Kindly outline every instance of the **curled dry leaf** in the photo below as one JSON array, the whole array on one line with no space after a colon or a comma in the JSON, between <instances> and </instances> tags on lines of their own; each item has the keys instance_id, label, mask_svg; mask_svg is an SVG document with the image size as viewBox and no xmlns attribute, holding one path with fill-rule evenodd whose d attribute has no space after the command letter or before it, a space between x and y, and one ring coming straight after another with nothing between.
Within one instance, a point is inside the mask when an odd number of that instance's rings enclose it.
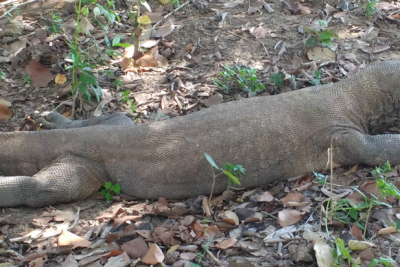
<instances>
[{"instance_id":1,"label":"curled dry leaf","mask_svg":"<svg viewBox=\"0 0 400 267\"><path fill-rule=\"evenodd\" d=\"M296 202L300 203L302 199L303 195L301 193L295 192L289 192L285 197L281 199L282 202L284 207L287 207L289 202Z\"/></svg>"},{"instance_id":2,"label":"curled dry leaf","mask_svg":"<svg viewBox=\"0 0 400 267\"><path fill-rule=\"evenodd\" d=\"M148 251L144 257L143 257L142 261L147 264L152 265L158 264L164 261L165 256L164 255L162 251L158 246L157 244L153 243L150 247Z\"/></svg>"},{"instance_id":3,"label":"curled dry leaf","mask_svg":"<svg viewBox=\"0 0 400 267\"><path fill-rule=\"evenodd\" d=\"M393 233L397 232L396 228L394 227L387 227L385 228L384 228L380 230L379 230L377 234L380 235L390 234Z\"/></svg>"},{"instance_id":4,"label":"curled dry leaf","mask_svg":"<svg viewBox=\"0 0 400 267\"><path fill-rule=\"evenodd\" d=\"M48 68L36 60L33 60L26 66L25 71L30 77L32 86L37 87L47 87L49 82L53 79L53 76Z\"/></svg>"},{"instance_id":5,"label":"curled dry leaf","mask_svg":"<svg viewBox=\"0 0 400 267\"><path fill-rule=\"evenodd\" d=\"M351 240L349 240L348 244L348 248L351 250L363 250L372 247L376 247L376 245L374 243L365 241Z\"/></svg>"},{"instance_id":6,"label":"curled dry leaf","mask_svg":"<svg viewBox=\"0 0 400 267\"><path fill-rule=\"evenodd\" d=\"M325 241L318 239L314 241L314 248L315 254L317 261L318 267L332 267L335 261L333 256L331 248Z\"/></svg>"},{"instance_id":7,"label":"curled dry leaf","mask_svg":"<svg viewBox=\"0 0 400 267\"><path fill-rule=\"evenodd\" d=\"M235 226L239 225L239 218L238 218L237 214L229 210L226 210L224 214L225 219L222 219L222 221L230 224Z\"/></svg>"},{"instance_id":8,"label":"curled dry leaf","mask_svg":"<svg viewBox=\"0 0 400 267\"><path fill-rule=\"evenodd\" d=\"M227 249L233 246L237 241L237 239L235 237L231 237L222 241L216 245L215 246L216 248L223 249Z\"/></svg>"},{"instance_id":9,"label":"curled dry leaf","mask_svg":"<svg viewBox=\"0 0 400 267\"><path fill-rule=\"evenodd\" d=\"M252 222L257 222L262 221L263 217L263 216L260 212L256 212L252 217L250 217L245 220L244 221L245 224Z\"/></svg>"},{"instance_id":10,"label":"curled dry leaf","mask_svg":"<svg viewBox=\"0 0 400 267\"><path fill-rule=\"evenodd\" d=\"M72 246L73 248L80 247L86 248L90 246L93 243L83 238L78 236L66 230L63 230L61 235L58 238L58 246Z\"/></svg>"},{"instance_id":11,"label":"curled dry leaf","mask_svg":"<svg viewBox=\"0 0 400 267\"><path fill-rule=\"evenodd\" d=\"M296 223L301 220L301 212L294 210L285 209L285 210L280 211L278 214L278 221L281 227L284 227L295 224Z\"/></svg>"},{"instance_id":12,"label":"curled dry leaf","mask_svg":"<svg viewBox=\"0 0 400 267\"><path fill-rule=\"evenodd\" d=\"M161 37L163 38L167 36L173 32L175 26L173 22L171 20L158 29L155 35L157 37Z\"/></svg>"},{"instance_id":13,"label":"curled dry leaf","mask_svg":"<svg viewBox=\"0 0 400 267\"><path fill-rule=\"evenodd\" d=\"M199 101L207 106L212 106L220 104L223 102L223 97L220 93L216 93L215 95L210 98L206 99L199 99Z\"/></svg>"}]
</instances>

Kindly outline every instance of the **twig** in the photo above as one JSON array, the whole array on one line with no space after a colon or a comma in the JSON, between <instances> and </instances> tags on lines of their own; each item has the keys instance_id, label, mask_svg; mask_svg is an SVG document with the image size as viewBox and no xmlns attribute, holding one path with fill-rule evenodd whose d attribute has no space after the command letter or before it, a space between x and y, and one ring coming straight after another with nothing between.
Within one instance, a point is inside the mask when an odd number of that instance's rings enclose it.
<instances>
[{"instance_id":1,"label":"twig","mask_svg":"<svg viewBox=\"0 0 400 267\"><path fill-rule=\"evenodd\" d=\"M16 5L8 11L6 11L2 16L1 14L0 19L4 17L10 13L14 10L24 5L26 5L37 1L39 0L32 0Z\"/></svg>"},{"instance_id":2,"label":"twig","mask_svg":"<svg viewBox=\"0 0 400 267\"><path fill-rule=\"evenodd\" d=\"M185 6L189 3L189 2L190 1L186 2L168 14L153 26L152 30L153 28L153 30L159 25L172 15Z\"/></svg>"},{"instance_id":3,"label":"twig","mask_svg":"<svg viewBox=\"0 0 400 267\"><path fill-rule=\"evenodd\" d=\"M220 266L222 266L220 261L207 249L206 252L208 256Z\"/></svg>"}]
</instances>

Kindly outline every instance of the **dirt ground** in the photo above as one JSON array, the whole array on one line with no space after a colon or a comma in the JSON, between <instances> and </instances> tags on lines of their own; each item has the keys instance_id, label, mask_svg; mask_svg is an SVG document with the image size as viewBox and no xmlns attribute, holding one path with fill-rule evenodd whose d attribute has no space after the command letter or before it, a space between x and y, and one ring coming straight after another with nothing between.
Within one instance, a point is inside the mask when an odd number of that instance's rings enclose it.
<instances>
[{"instance_id":1,"label":"dirt ground","mask_svg":"<svg viewBox=\"0 0 400 267\"><path fill-rule=\"evenodd\" d=\"M0 81L0 131L34 130L35 124L25 119L33 113L52 110L59 107L59 111L69 115L73 105L76 110L74 118L88 118L100 113L123 112L140 124L182 115L225 102L245 98L280 94L310 86L317 70L321 73L320 82L335 82L373 63L393 59L400 59L400 3L396 1L380 1L371 17L367 20L365 7L352 2L346 6L343 1L220 1L191 0L178 10L171 3L163 5L154 0L149 0L150 12L141 4L140 11L153 19L141 36L141 41L152 54L149 60L133 66L106 54L107 46L104 36L112 40L119 35L122 42L132 44L136 29L128 17L136 2L115 1L115 11L122 19L111 25L103 18L94 19L92 12L83 26L91 34L81 33L78 39L81 47L94 59L104 58L104 64L98 64L93 68L103 94L100 104L95 101L73 101L71 95L72 72L64 69L69 63L67 56L71 51L67 43L74 36L76 14L73 2L48 0L24 2L0 1L0 69L5 75ZM330 266L323 263L324 244L332 244L332 237L321 237L322 245L313 238L303 236L304 232L326 235L323 220L323 197L327 198L319 189L303 191L303 198L289 201L308 204L296 214L288 213L286 220L282 214L284 199L294 186L294 180L281 184L277 183L254 191L238 191L231 200L217 197L214 204L217 211L211 219L204 219L203 204L201 199L172 202L161 199L155 202L134 200L126 196L114 197L114 202L106 202L100 194L79 202L35 209L23 207L3 208L0 217L0 266L125 266L162 264L176 266L191 266L195 263L204 266ZM369 241L364 250L350 250L352 259L360 258L360 266L367 266L375 259L386 258L394 260L392 266L397 266L400 257L397 231L382 235L377 234L379 230L391 227L382 217L396 221L398 203L394 200L392 208L379 207L370 215L371 223L365 240ZM225 65L235 65L256 68L258 77L267 87L261 92L228 91L219 90L214 82ZM335 170L336 194L350 193L352 186L363 186L362 181L370 177L371 166L356 166L351 169L341 168ZM318 44L314 47L307 46L307 41L310 37L306 27L322 30L319 20L328 21L326 28L337 34L330 49ZM345 241L362 239L361 230L352 223L346 225L332 222L329 227L330 234ZM62 33L52 34L45 29L50 26L51 12L55 12L62 20ZM282 74L285 83L276 87L271 78L278 73ZM40 62L44 68L36 72L27 66L33 61ZM394 167L388 176L393 182L398 180L398 168ZM134 111L123 95L126 90L131 91L127 95L136 106ZM67 79L65 83L56 82L54 78L58 73ZM99 21L108 26L108 33L99 26ZM275 201L264 200L270 191ZM120 47L112 47L126 55L127 51ZM293 219L294 223L284 223Z\"/></svg>"}]
</instances>

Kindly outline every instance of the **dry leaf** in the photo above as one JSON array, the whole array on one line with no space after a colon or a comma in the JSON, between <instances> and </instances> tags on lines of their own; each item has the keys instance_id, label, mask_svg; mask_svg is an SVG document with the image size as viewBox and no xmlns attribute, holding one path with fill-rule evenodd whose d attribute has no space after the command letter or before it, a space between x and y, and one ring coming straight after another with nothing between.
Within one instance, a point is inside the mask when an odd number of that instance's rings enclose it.
<instances>
[{"instance_id":1,"label":"dry leaf","mask_svg":"<svg viewBox=\"0 0 400 267\"><path fill-rule=\"evenodd\" d=\"M194 220L190 225L190 227L193 231L195 234L195 238L198 238L203 236L204 234L204 226L203 226L196 220Z\"/></svg>"},{"instance_id":2,"label":"dry leaf","mask_svg":"<svg viewBox=\"0 0 400 267\"><path fill-rule=\"evenodd\" d=\"M220 233L220 231L217 225L212 225L208 227L207 228L205 231L204 236L208 238L212 239Z\"/></svg>"},{"instance_id":3,"label":"dry leaf","mask_svg":"<svg viewBox=\"0 0 400 267\"><path fill-rule=\"evenodd\" d=\"M56 84L60 85L65 84L65 83L67 80L66 76L63 75L59 73L55 76L55 80L54 78Z\"/></svg>"},{"instance_id":4,"label":"dry leaf","mask_svg":"<svg viewBox=\"0 0 400 267\"><path fill-rule=\"evenodd\" d=\"M8 107L4 104L0 103L0 121L5 121L10 119L12 115L12 113Z\"/></svg>"},{"instance_id":5,"label":"dry leaf","mask_svg":"<svg viewBox=\"0 0 400 267\"><path fill-rule=\"evenodd\" d=\"M262 221L263 217L263 215L259 212L255 212L253 216L248 218L243 221L246 224L252 222L257 222Z\"/></svg>"},{"instance_id":6,"label":"dry leaf","mask_svg":"<svg viewBox=\"0 0 400 267\"><path fill-rule=\"evenodd\" d=\"M145 54L144 56L136 60L135 62L138 66L145 67L155 67L159 64L158 63L156 59L153 55L149 54Z\"/></svg>"},{"instance_id":7,"label":"dry leaf","mask_svg":"<svg viewBox=\"0 0 400 267\"><path fill-rule=\"evenodd\" d=\"M315 254L317 261L318 267L332 267L335 261L333 256L332 253L331 247L324 241L319 239L315 240L314 241L314 248Z\"/></svg>"},{"instance_id":8,"label":"dry leaf","mask_svg":"<svg viewBox=\"0 0 400 267\"><path fill-rule=\"evenodd\" d=\"M83 16L82 21L81 19L80 26L81 26L84 33L86 33L86 31L91 31L95 30L95 28L88 19L89 18L87 18Z\"/></svg>"},{"instance_id":9,"label":"dry leaf","mask_svg":"<svg viewBox=\"0 0 400 267\"><path fill-rule=\"evenodd\" d=\"M139 17L138 20L139 24L144 25L150 24L152 22L150 18L146 15L143 15Z\"/></svg>"},{"instance_id":10,"label":"dry leaf","mask_svg":"<svg viewBox=\"0 0 400 267\"><path fill-rule=\"evenodd\" d=\"M232 1L232 0L228 2L223 5L224 8L232 8L237 6L238 5L243 3L244 2L240 0L236 1Z\"/></svg>"},{"instance_id":11,"label":"dry leaf","mask_svg":"<svg viewBox=\"0 0 400 267\"><path fill-rule=\"evenodd\" d=\"M365 241L351 240L349 240L348 243L348 248L351 250L363 250L367 248L373 247L377 247L376 246L374 243Z\"/></svg>"},{"instance_id":12,"label":"dry leaf","mask_svg":"<svg viewBox=\"0 0 400 267\"><path fill-rule=\"evenodd\" d=\"M237 239L235 237L231 237L222 241L216 245L215 246L216 248L223 249L227 249L233 246L237 241Z\"/></svg>"},{"instance_id":13,"label":"dry leaf","mask_svg":"<svg viewBox=\"0 0 400 267\"><path fill-rule=\"evenodd\" d=\"M192 252L184 252L186 253L181 253L180 255L180 259L187 260L194 260L197 256L197 254Z\"/></svg>"},{"instance_id":14,"label":"dry leaf","mask_svg":"<svg viewBox=\"0 0 400 267\"><path fill-rule=\"evenodd\" d=\"M48 68L36 60L33 60L26 66L25 71L30 77L32 86L35 87L47 87L49 82L53 79L53 76Z\"/></svg>"},{"instance_id":15,"label":"dry leaf","mask_svg":"<svg viewBox=\"0 0 400 267\"><path fill-rule=\"evenodd\" d=\"M229 210L226 210L224 214L225 219L222 219L222 221L230 224L235 226L239 225L239 218L238 218L237 214Z\"/></svg>"},{"instance_id":16,"label":"dry leaf","mask_svg":"<svg viewBox=\"0 0 400 267\"><path fill-rule=\"evenodd\" d=\"M160 264L159 263L163 262L165 257L162 251L158 246L157 244L153 243L150 247L148 251L144 257L143 256L142 262L143 262L150 265Z\"/></svg>"},{"instance_id":17,"label":"dry leaf","mask_svg":"<svg viewBox=\"0 0 400 267\"><path fill-rule=\"evenodd\" d=\"M333 61L336 59L336 55L335 52L334 52L328 48L324 47L315 47L307 53L309 59L318 62Z\"/></svg>"},{"instance_id":18,"label":"dry leaf","mask_svg":"<svg viewBox=\"0 0 400 267\"><path fill-rule=\"evenodd\" d=\"M217 93L210 98L206 99L199 99L199 101L207 106L212 106L220 104L223 102L223 98L222 94L218 93Z\"/></svg>"},{"instance_id":19,"label":"dry leaf","mask_svg":"<svg viewBox=\"0 0 400 267\"><path fill-rule=\"evenodd\" d=\"M362 230L357 226L358 225L354 223L351 229L351 233L357 240L361 241L363 240L362 235Z\"/></svg>"},{"instance_id":20,"label":"dry leaf","mask_svg":"<svg viewBox=\"0 0 400 267\"><path fill-rule=\"evenodd\" d=\"M379 230L377 234L380 235L390 234L393 233L397 232L396 228L394 227L387 227L385 228L384 228L380 230Z\"/></svg>"},{"instance_id":21,"label":"dry leaf","mask_svg":"<svg viewBox=\"0 0 400 267\"><path fill-rule=\"evenodd\" d=\"M259 195L258 194L256 198L258 202L270 202L274 200L274 198L270 192L268 191L267 191L263 192L263 193Z\"/></svg>"},{"instance_id":22,"label":"dry leaf","mask_svg":"<svg viewBox=\"0 0 400 267\"><path fill-rule=\"evenodd\" d=\"M147 12L143 14L146 15L150 18L152 24L154 24L158 22L162 19L162 12L155 12L149 13L151 12Z\"/></svg>"},{"instance_id":23,"label":"dry leaf","mask_svg":"<svg viewBox=\"0 0 400 267\"><path fill-rule=\"evenodd\" d=\"M264 3L264 1L262 0L257 0L253 5L249 7L248 12L249 15L251 15L251 14L256 12L260 10Z\"/></svg>"},{"instance_id":24,"label":"dry leaf","mask_svg":"<svg viewBox=\"0 0 400 267\"><path fill-rule=\"evenodd\" d=\"M93 243L89 241L70 232L66 230L63 230L61 235L58 238L58 246L72 246L73 248L80 247L86 248L90 246Z\"/></svg>"},{"instance_id":25,"label":"dry leaf","mask_svg":"<svg viewBox=\"0 0 400 267\"><path fill-rule=\"evenodd\" d=\"M312 13L312 9L310 7L306 6L300 6L300 10L301 14L310 14Z\"/></svg>"},{"instance_id":26,"label":"dry leaf","mask_svg":"<svg viewBox=\"0 0 400 267\"><path fill-rule=\"evenodd\" d=\"M286 209L279 212L278 215L279 220L278 221L281 227L284 227L295 224L296 223L301 220L301 214L299 211L295 210L292 210Z\"/></svg>"},{"instance_id":27,"label":"dry leaf","mask_svg":"<svg viewBox=\"0 0 400 267\"><path fill-rule=\"evenodd\" d=\"M257 28L253 30L252 35L258 39L262 39L268 37L272 31L271 30L271 29L261 27L263 26L258 26Z\"/></svg>"},{"instance_id":28,"label":"dry leaf","mask_svg":"<svg viewBox=\"0 0 400 267\"><path fill-rule=\"evenodd\" d=\"M141 258L145 256L149 249L145 241L141 238L137 238L127 242L126 242L121 246L121 250L126 251L129 256L134 259L137 258Z\"/></svg>"},{"instance_id":29,"label":"dry leaf","mask_svg":"<svg viewBox=\"0 0 400 267\"><path fill-rule=\"evenodd\" d=\"M282 202L284 207L287 207L289 202L296 202L300 203L302 199L303 195L301 193L295 192L289 192L285 197L281 199Z\"/></svg>"},{"instance_id":30,"label":"dry leaf","mask_svg":"<svg viewBox=\"0 0 400 267\"><path fill-rule=\"evenodd\" d=\"M163 25L163 26L158 29L155 35L157 37L161 37L163 38L167 36L173 32L174 28L175 27L173 22L171 21L167 22L169 23Z\"/></svg>"},{"instance_id":31,"label":"dry leaf","mask_svg":"<svg viewBox=\"0 0 400 267\"><path fill-rule=\"evenodd\" d=\"M102 267L121 267L130 266L128 265L132 262L131 261L128 256L126 252L123 252L122 254L109 258L109 259L105 265Z\"/></svg>"}]
</instances>

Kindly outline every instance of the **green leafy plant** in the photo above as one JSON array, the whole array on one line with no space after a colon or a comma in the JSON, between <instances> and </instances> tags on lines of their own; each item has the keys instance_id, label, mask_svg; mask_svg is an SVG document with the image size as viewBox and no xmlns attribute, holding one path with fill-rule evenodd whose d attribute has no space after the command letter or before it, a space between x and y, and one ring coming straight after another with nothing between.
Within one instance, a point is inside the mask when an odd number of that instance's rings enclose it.
<instances>
[{"instance_id":1,"label":"green leafy plant","mask_svg":"<svg viewBox=\"0 0 400 267\"><path fill-rule=\"evenodd\" d=\"M394 196L400 199L400 192L397 187L392 184L387 182L386 173L391 172L390 164L387 161L383 166L377 167L372 171L372 173L376 180L377 185L380 189L380 193L376 196L372 194L368 197L362 192L358 188L354 188L355 192L356 191L363 197L364 201L359 203L358 205L354 205L352 202L347 199L341 199L334 205L332 210L334 215L334 218L344 223L348 223L353 219L355 223L360 229L364 230L364 239L366 233L367 227L367 223L372 209L376 206L384 206L388 208L392 208L392 206L384 202L379 199L390 196ZM360 216L360 212L366 213L366 216ZM361 224L361 221L365 219L365 225Z\"/></svg>"},{"instance_id":2,"label":"green leafy plant","mask_svg":"<svg viewBox=\"0 0 400 267\"><path fill-rule=\"evenodd\" d=\"M265 85L260 81L256 75L256 69L249 67L251 68L242 67L235 65L232 67L225 65L223 65L224 70L219 72L221 79L215 79L214 82L218 88L229 91L229 90L234 89L242 90L246 92L254 92L261 91L265 89Z\"/></svg>"},{"instance_id":3,"label":"green leafy plant","mask_svg":"<svg viewBox=\"0 0 400 267\"><path fill-rule=\"evenodd\" d=\"M111 200L113 195L117 195L120 194L121 190L121 187L119 183L112 184L112 182L105 182L104 188L101 190L101 194L106 197L106 201L110 201Z\"/></svg>"},{"instance_id":4,"label":"green leafy plant","mask_svg":"<svg viewBox=\"0 0 400 267\"><path fill-rule=\"evenodd\" d=\"M4 72L2 71L0 71L0 80L4 80L6 77Z\"/></svg>"},{"instance_id":5,"label":"green leafy plant","mask_svg":"<svg viewBox=\"0 0 400 267\"><path fill-rule=\"evenodd\" d=\"M315 85L319 85L321 81L321 71L319 70L315 70L314 73L314 77L311 81L312 84Z\"/></svg>"},{"instance_id":6,"label":"green leafy plant","mask_svg":"<svg viewBox=\"0 0 400 267\"><path fill-rule=\"evenodd\" d=\"M130 91L128 90L127 90L122 93L122 102L125 103L129 103L132 113L134 113L136 108L135 104L132 99L129 98Z\"/></svg>"},{"instance_id":7,"label":"green leafy plant","mask_svg":"<svg viewBox=\"0 0 400 267\"><path fill-rule=\"evenodd\" d=\"M333 257L334 255L335 262L333 266L337 267L342 266L347 263L348 266L357 267L361 267L360 263L362 259L358 258L353 262L350 260L352 260L351 255L350 256L351 250L347 248L346 248L345 244L343 240L339 238L334 239L334 243L332 251ZM385 258L381 257L377 259L373 259L368 266L369 267L373 267L379 264L383 264L385 266L393 266L394 260L390 258Z\"/></svg>"},{"instance_id":8,"label":"green leafy plant","mask_svg":"<svg viewBox=\"0 0 400 267\"><path fill-rule=\"evenodd\" d=\"M320 29L317 29L304 26L304 30L312 36L306 41L306 45L310 47L314 47L320 42L322 45L327 47L331 49L333 48L333 39L340 37L335 33L332 31L328 29L326 29L328 23L324 20L319 20L318 22Z\"/></svg>"},{"instance_id":9,"label":"green leafy plant","mask_svg":"<svg viewBox=\"0 0 400 267\"><path fill-rule=\"evenodd\" d=\"M279 73L276 73L272 75L270 80L273 84L273 88L282 86L284 82L283 77L283 75Z\"/></svg>"},{"instance_id":10,"label":"green leafy plant","mask_svg":"<svg viewBox=\"0 0 400 267\"><path fill-rule=\"evenodd\" d=\"M228 188L233 184L231 183L235 184L240 185L240 176L245 173L245 168L241 165L233 165L229 163L228 163L221 168L216 164L214 160L209 154L205 153L204 154L204 155L207 160L210 164L212 168L213 182L210 195L210 201L211 201L215 184L216 178L221 175L224 174L227 176L228 180ZM214 169L215 169L221 172L217 174L215 174Z\"/></svg>"},{"instance_id":11,"label":"green leafy plant","mask_svg":"<svg viewBox=\"0 0 400 267\"><path fill-rule=\"evenodd\" d=\"M347 249L343 240L339 238L336 238L334 241L334 248L332 251L333 255L335 259L335 265L333 266L340 266L340 264L344 263L344 259L346 259L349 266L350 264L351 266L351 258L349 250Z\"/></svg>"},{"instance_id":12,"label":"green leafy plant","mask_svg":"<svg viewBox=\"0 0 400 267\"><path fill-rule=\"evenodd\" d=\"M31 80L30 76L27 76L23 78L24 82L28 84L32 83L31 82Z\"/></svg>"},{"instance_id":13,"label":"green leafy plant","mask_svg":"<svg viewBox=\"0 0 400 267\"><path fill-rule=\"evenodd\" d=\"M202 251L196 253L198 257L197 262L198 263L191 263L191 266L194 267L201 267L201 265L200 265L202 260L206 255L210 248L210 245L213 241L213 239L208 238L206 244L204 245L202 245Z\"/></svg>"},{"instance_id":14,"label":"green leafy plant","mask_svg":"<svg viewBox=\"0 0 400 267\"><path fill-rule=\"evenodd\" d=\"M327 176L320 173L314 172L313 173L316 178L316 181L319 186L324 186L328 183L326 181Z\"/></svg>"},{"instance_id":15,"label":"green leafy plant","mask_svg":"<svg viewBox=\"0 0 400 267\"><path fill-rule=\"evenodd\" d=\"M47 27L47 31L55 34L62 33L62 18L56 13L52 11L49 13L51 14L51 18L50 20L51 26Z\"/></svg>"},{"instance_id":16,"label":"green leafy plant","mask_svg":"<svg viewBox=\"0 0 400 267\"><path fill-rule=\"evenodd\" d=\"M117 35L113 40L111 43L109 39L106 35L105 37L105 41L107 46L107 48L105 51L106 54L113 57L118 56L123 56L123 54L118 51L114 50L113 47L122 47L126 48L131 46L131 44L123 43L119 42L121 41L121 35Z\"/></svg>"},{"instance_id":17,"label":"green leafy plant","mask_svg":"<svg viewBox=\"0 0 400 267\"><path fill-rule=\"evenodd\" d=\"M376 12L376 7L375 9L376 4L380 1L378 0L367 0L365 1L366 9L366 17L369 19L374 12Z\"/></svg>"}]
</instances>

